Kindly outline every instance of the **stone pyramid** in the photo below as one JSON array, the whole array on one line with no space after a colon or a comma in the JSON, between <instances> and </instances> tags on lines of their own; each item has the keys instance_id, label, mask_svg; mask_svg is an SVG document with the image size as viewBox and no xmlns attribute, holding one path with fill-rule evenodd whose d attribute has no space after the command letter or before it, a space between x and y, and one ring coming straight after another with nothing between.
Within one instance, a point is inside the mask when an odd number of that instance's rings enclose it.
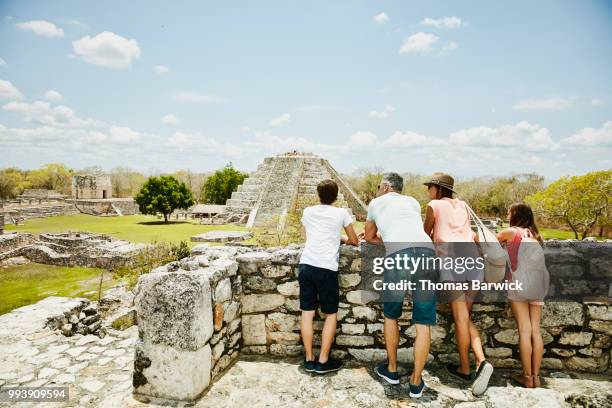
<instances>
[{"instance_id":1,"label":"stone pyramid","mask_svg":"<svg viewBox=\"0 0 612 408\"><path fill-rule=\"evenodd\" d=\"M315 155L303 153L293 152L271 157L267 157L249 177L226 202L226 215L242 215L242 220L246 219L247 226L265 226L275 222L279 222L288 213L295 210L300 211L306 206L318 203L318 197L316 191L317 184L324 179L333 179L339 186L338 200L334 205L346 208L359 220L365 220L367 210L365 205L340 176L327 160Z\"/></svg>"}]
</instances>

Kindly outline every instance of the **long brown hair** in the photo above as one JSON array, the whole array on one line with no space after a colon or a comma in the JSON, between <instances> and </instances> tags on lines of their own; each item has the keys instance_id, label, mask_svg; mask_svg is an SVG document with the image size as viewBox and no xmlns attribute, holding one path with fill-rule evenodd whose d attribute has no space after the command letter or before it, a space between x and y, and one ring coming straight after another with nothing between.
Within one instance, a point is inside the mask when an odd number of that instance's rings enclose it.
<instances>
[{"instance_id":1,"label":"long brown hair","mask_svg":"<svg viewBox=\"0 0 612 408\"><path fill-rule=\"evenodd\" d=\"M534 216L531 207L527 204L521 202L512 204L509 208L510 219L509 220L510 227L518 227L525 228L529 229L535 239L536 239L541 243L543 243L543 240L536 225Z\"/></svg>"}]
</instances>

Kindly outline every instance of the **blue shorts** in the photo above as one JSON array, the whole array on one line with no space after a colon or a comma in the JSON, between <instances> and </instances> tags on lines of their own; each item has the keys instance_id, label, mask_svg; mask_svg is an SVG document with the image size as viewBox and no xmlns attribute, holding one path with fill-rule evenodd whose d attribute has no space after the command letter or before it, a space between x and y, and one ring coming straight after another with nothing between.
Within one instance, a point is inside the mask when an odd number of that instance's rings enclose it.
<instances>
[{"instance_id":1,"label":"blue shorts","mask_svg":"<svg viewBox=\"0 0 612 408\"><path fill-rule=\"evenodd\" d=\"M416 283L416 288L412 292L413 305L412 312L412 324L436 325L436 295L435 291L429 290L422 290L421 285L419 281L425 279L437 282L438 276L438 272L420 268L413 274L405 270L400 270L393 268L384 270L384 282L399 282L405 279ZM402 290L393 290L391 291L383 291L383 303L384 317L396 320L401 316L406 292ZM387 257L394 257L398 254L403 255L405 254L410 257L435 257L434 249L418 247L414 247L397 251Z\"/></svg>"}]
</instances>

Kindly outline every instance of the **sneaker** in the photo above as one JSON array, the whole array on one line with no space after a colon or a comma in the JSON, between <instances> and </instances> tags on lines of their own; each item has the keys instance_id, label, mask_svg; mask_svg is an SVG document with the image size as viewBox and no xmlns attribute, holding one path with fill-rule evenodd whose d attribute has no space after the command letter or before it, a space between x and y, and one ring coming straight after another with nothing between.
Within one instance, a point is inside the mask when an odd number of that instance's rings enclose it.
<instances>
[{"instance_id":1,"label":"sneaker","mask_svg":"<svg viewBox=\"0 0 612 408\"><path fill-rule=\"evenodd\" d=\"M487 389L490 378L493 372L493 367L490 363L485 360L480 365L477 371L475 380L472 385L472 393L476 396L482 395Z\"/></svg>"},{"instance_id":2,"label":"sneaker","mask_svg":"<svg viewBox=\"0 0 612 408\"><path fill-rule=\"evenodd\" d=\"M375 372L376 370L377 375L385 380L389 383L395 385L400 383L399 377L399 373L397 371L393 372L389 371L388 369L388 365L386 362L377 366Z\"/></svg>"},{"instance_id":3,"label":"sneaker","mask_svg":"<svg viewBox=\"0 0 612 408\"><path fill-rule=\"evenodd\" d=\"M409 382L409 396L412 398L420 398L425 388L425 384L422 378L419 385L415 385Z\"/></svg>"},{"instance_id":4,"label":"sneaker","mask_svg":"<svg viewBox=\"0 0 612 408\"><path fill-rule=\"evenodd\" d=\"M454 376L464 381L472 381L472 377L471 373L469 374L465 374L458 371L459 367L458 365L454 364L447 364L446 367L447 371Z\"/></svg>"},{"instance_id":5,"label":"sneaker","mask_svg":"<svg viewBox=\"0 0 612 408\"><path fill-rule=\"evenodd\" d=\"M318 362L316 363L316 367L314 371L318 374L323 374L339 370L342 366L342 362L339 360L331 358L330 358L324 363Z\"/></svg>"},{"instance_id":6,"label":"sneaker","mask_svg":"<svg viewBox=\"0 0 612 408\"><path fill-rule=\"evenodd\" d=\"M305 359L304 360L304 367L305 371L310 373L315 371L316 367L316 360L309 361Z\"/></svg>"}]
</instances>

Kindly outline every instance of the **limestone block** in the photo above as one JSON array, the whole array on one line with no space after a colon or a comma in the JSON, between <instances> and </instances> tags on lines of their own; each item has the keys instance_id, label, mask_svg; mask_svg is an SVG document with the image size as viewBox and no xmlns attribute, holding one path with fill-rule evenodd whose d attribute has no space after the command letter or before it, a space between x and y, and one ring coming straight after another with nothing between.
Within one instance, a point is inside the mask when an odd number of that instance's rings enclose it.
<instances>
[{"instance_id":1,"label":"limestone block","mask_svg":"<svg viewBox=\"0 0 612 408\"><path fill-rule=\"evenodd\" d=\"M233 321L238 315L240 310L240 303L236 301L232 301L227 307L225 310L224 314L223 319L226 323Z\"/></svg>"},{"instance_id":2,"label":"limestone block","mask_svg":"<svg viewBox=\"0 0 612 408\"><path fill-rule=\"evenodd\" d=\"M588 305L588 316L592 319L597 320L601 320L612 321L612 306L600 305Z\"/></svg>"},{"instance_id":3,"label":"limestone block","mask_svg":"<svg viewBox=\"0 0 612 408\"><path fill-rule=\"evenodd\" d=\"M257 252L251 252L240 255L236 257L236 260L239 264L239 270L241 274L251 274L257 272L261 266L265 265L270 264L272 257L270 253L263 251Z\"/></svg>"},{"instance_id":4,"label":"limestone block","mask_svg":"<svg viewBox=\"0 0 612 408\"><path fill-rule=\"evenodd\" d=\"M605 254L602 253L599 257L591 259L590 263L590 267L589 271L592 276L606 278L612 278L612 257L609 253ZM608 249L609 252L609 246Z\"/></svg>"},{"instance_id":5,"label":"limestone block","mask_svg":"<svg viewBox=\"0 0 612 408\"><path fill-rule=\"evenodd\" d=\"M372 336L344 335L337 335L336 338L336 344L345 346L354 347L366 346L374 344L374 340Z\"/></svg>"},{"instance_id":6,"label":"limestone block","mask_svg":"<svg viewBox=\"0 0 612 408\"><path fill-rule=\"evenodd\" d=\"M591 320L589 323L589 327L595 331L602 332L608 335L608 336L612 336L612 321Z\"/></svg>"},{"instance_id":7,"label":"limestone block","mask_svg":"<svg viewBox=\"0 0 612 408\"><path fill-rule=\"evenodd\" d=\"M244 281L244 287L253 291L262 292L268 292L272 291L276 289L276 284L274 280L265 278L261 276L257 275L249 275Z\"/></svg>"},{"instance_id":8,"label":"limestone block","mask_svg":"<svg viewBox=\"0 0 612 408\"><path fill-rule=\"evenodd\" d=\"M268 353L268 350L266 346L246 346L241 349L241 353L248 354L263 355Z\"/></svg>"},{"instance_id":9,"label":"limestone block","mask_svg":"<svg viewBox=\"0 0 612 408\"><path fill-rule=\"evenodd\" d=\"M263 294L259 295L244 295L242 298L242 309L243 313L252 313L266 311L271 311L284 304L285 300L285 296L278 294Z\"/></svg>"},{"instance_id":10,"label":"limestone block","mask_svg":"<svg viewBox=\"0 0 612 408\"><path fill-rule=\"evenodd\" d=\"M300 334L291 332L269 332L268 337L272 343L275 343L291 345L300 343Z\"/></svg>"},{"instance_id":11,"label":"limestone block","mask_svg":"<svg viewBox=\"0 0 612 408\"><path fill-rule=\"evenodd\" d=\"M485 347L484 351L486 356L496 358L512 357L512 351L510 348L502 347L490 348L492 347Z\"/></svg>"},{"instance_id":12,"label":"limestone block","mask_svg":"<svg viewBox=\"0 0 612 408\"><path fill-rule=\"evenodd\" d=\"M138 318L139 332L142 340L147 343L171 346L179 350L199 350L210 338L213 332L213 317L211 301L211 290L209 284L208 277L204 274L196 272L171 272L167 273L151 273L142 275L139 279L135 299L135 307Z\"/></svg>"},{"instance_id":13,"label":"limestone block","mask_svg":"<svg viewBox=\"0 0 612 408\"><path fill-rule=\"evenodd\" d=\"M347 293L345 298L351 303L364 305L376 300L379 298L379 294L377 292L366 290L355 290Z\"/></svg>"},{"instance_id":14,"label":"limestone block","mask_svg":"<svg viewBox=\"0 0 612 408\"><path fill-rule=\"evenodd\" d=\"M287 314L281 313L270 313L266 319L266 328L270 331L275 331L288 332L295 331L300 329L300 324L299 317L294 315Z\"/></svg>"},{"instance_id":15,"label":"limestone block","mask_svg":"<svg viewBox=\"0 0 612 408\"><path fill-rule=\"evenodd\" d=\"M438 345L443 343L446 337L447 333L443 327L436 325L431 326L431 345ZM416 329L415 325L411 325L408 329L404 330L406 335L411 338L416 338Z\"/></svg>"},{"instance_id":16,"label":"limestone block","mask_svg":"<svg viewBox=\"0 0 612 408\"><path fill-rule=\"evenodd\" d=\"M267 278L274 278L283 277L291 273L292 267L285 265L264 265L258 270Z\"/></svg>"},{"instance_id":17,"label":"limestone block","mask_svg":"<svg viewBox=\"0 0 612 408\"><path fill-rule=\"evenodd\" d=\"M579 350L580 353L587 356L596 357L601 357L603 353L603 350L599 348L590 347L586 347Z\"/></svg>"},{"instance_id":18,"label":"limestone block","mask_svg":"<svg viewBox=\"0 0 612 408\"><path fill-rule=\"evenodd\" d=\"M587 345L590 343L594 333L586 332L563 332L559 340L559 344L567 345L582 346Z\"/></svg>"},{"instance_id":19,"label":"limestone block","mask_svg":"<svg viewBox=\"0 0 612 408\"><path fill-rule=\"evenodd\" d=\"M214 329L215 331L219 331L222 327L223 322L224 318L224 307L222 303L217 303L214 308L213 311L213 323Z\"/></svg>"},{"instance_id":20,"label":"limestone block","mask_svg":"<svg viewBox=\"0 0 612 408\"><path fill-rule=\"evenodd\" d=\"M339 286L342 288L349 288L354 287L360 283L361 281L361 276L358 274L339 274Z\"/></svg>"},{"instance_id":21,"label":"limestone block","mask_svg":"<svg viewBox=\"0 0 612 408\"><path fill-rule=\"evenodd\" d=\"M211 375L211 349L208 344L196 350L180 350L174 347L161 344L155 344L139 342L136 347L135 371L133 380L135 393L161 398L188 401L194 401L209 386Z\"/></svg>"},{"instance_id":22,"label":"limestone block","mask_svg":"<svg viewBox=\"0 0 612 408\"><path fill-rule=\"evenodd\" d=\"M278 356L297 356L303 354L303 347L300 345L275 344L274 344L270 345L270 354Z\"/></svg>"},{"instance_id":23,"label":"limestone block","mask_svg":"<svg viewBox=\"0 0 612 408\"><path fill-rule=\"evenodd\" d=\"M543 308L541 326L544 327L571 326L582 326L584 322L584 316L582 304L575 302L546 302Z\"/></svg>"},{"instance_id":24,"label":"limestone block","mask_svg":"<svg viewBox=\"0 0 612 408\"><path fill-rule=\"evenodd\" d=\"M232 296L232 291L231 282L229 278L225 278L218 283L215 289L215 294L214 299L216 303L224 302L230 300Z\"/></svg>"},{"instance_id":25,"label":"limestone block","mask_svg":"<svg viewBox=\"0 0 612 408\"><path fill-rule=\"evenodd\" d=\"M519 341L519 337L518 330L514 329L506 329L502 330L494 335L495 339L500 342L506 344L518 345ZM542 329L541 333L543 340L544 344L548 344L553 341L553 337L546 331ZM484 337L484 333L480 334Z\"/></svg>"},{"instance_id":26,"label":"limestone block","mask_svg":"<svg viewBox=\"0 0 612 408\"><path fill-rule=\"evenodd\" d=\"M570 357L576 354L576 351L572 349L550 348L552 349L548 349L554 354L563 357Z\"/></svg>"},{"instance_id":27,"label":"limestone block","mask_svg":"<svg viewBox=\"0 0 612 408\"><path fill-rule=\"evenodd\" d=\"M228 324L227 329L228 333L231 334L237 331L240 327L241 322L241 318L238 318L233 320Z\"/></svg>"},{"instance_id":28,"label":"limestone block","mask_svg":"<svg viewBox=\"0 0 612 408\"><path fill-rule=\"evenodd\" d=\"M351 324L345 323L341 325L341 329L342 333L352 335L359 334L363 334L365 330L365 324Z\"/></svg>"},{"instance_id":29,"label":"limestone block","mask_svg":"<svg viewBox=\"0 0 612 408\"><path fill-rule=\"evenodd\" d=\"M285 248L275 251L272 255L272 262L274 263L286 265L296 265L299 263L299 259L302 251L298 249L289 249Z\"/></svg>"},{"instance_id":30,"label":"limestone block","mask_svg":"<svg viewBox=\"0 0 612 408\"><path fill-rule=\"evenodd\" d=\"M299 296L299 285L298 281L290 281L292 282L288 282L278 285L277 288L278 292L286 296Z\"/></svg>"},{"instance_id":31,"label":"limestone block","mask_svg":"<svg viewBox=\"0 0 612 408\"><path fill-rule=\"evenodd\" d=\"M242 332L244 345L248 346L251 345L266 345L266 337L265 316L262 314L255 315L242 315Z\"/></svg>"},{"instance_id":32,"label":"limestone block","mask_svg":"<svg viewBox=\"0 0 612 408\"><path fill-rule=\"evenodd\" d=\"M358 319L365 319L371 321L376 321L377 317L377 313L376 310L370 307L364 306L356 306L352 308L353 314L353 316Z\"/></svg>"},{"instance_id":33,"label":"limestone block","mask_svg":"<svg viewBox=\"0 0 612 408\"><path fill-rule=\"evenodd\" d=\"M565 366L570 370L586 372L599 372L604 370L607 368L607 364L609 360L609 356L610 355L606 354L600 358L586 357L581 357L575 356L568 358L565 362Z\"/></svg>"},{"instance_id":34,"label":"limestone block","mask_svg":"<svg viewBox=\"0 0 612 408\"><path fill-rule=\"evenodd\" d=\"M373 362L383 361L387 359L386 349L371 348L357 349L353 348L349 348L348 351L353 357L360 361ZM413 347L408 348L400 347L397 352L398 362L403 363L413 363L414 360L413 355ZM428 362L432 362L434 359L433 355L429 354L428 357Z\"/></svg>"},{"instance_id":35,"label":"limestone block","mask_svg":"<svg viewBox=\"0 0 612 408\"><path fill-rule=\"evenodd\" d=\"M542 368L560 370L564 368L563 363L560 359L554 358L543 358L542 361Z\"/></svg>"}]
</instances>

